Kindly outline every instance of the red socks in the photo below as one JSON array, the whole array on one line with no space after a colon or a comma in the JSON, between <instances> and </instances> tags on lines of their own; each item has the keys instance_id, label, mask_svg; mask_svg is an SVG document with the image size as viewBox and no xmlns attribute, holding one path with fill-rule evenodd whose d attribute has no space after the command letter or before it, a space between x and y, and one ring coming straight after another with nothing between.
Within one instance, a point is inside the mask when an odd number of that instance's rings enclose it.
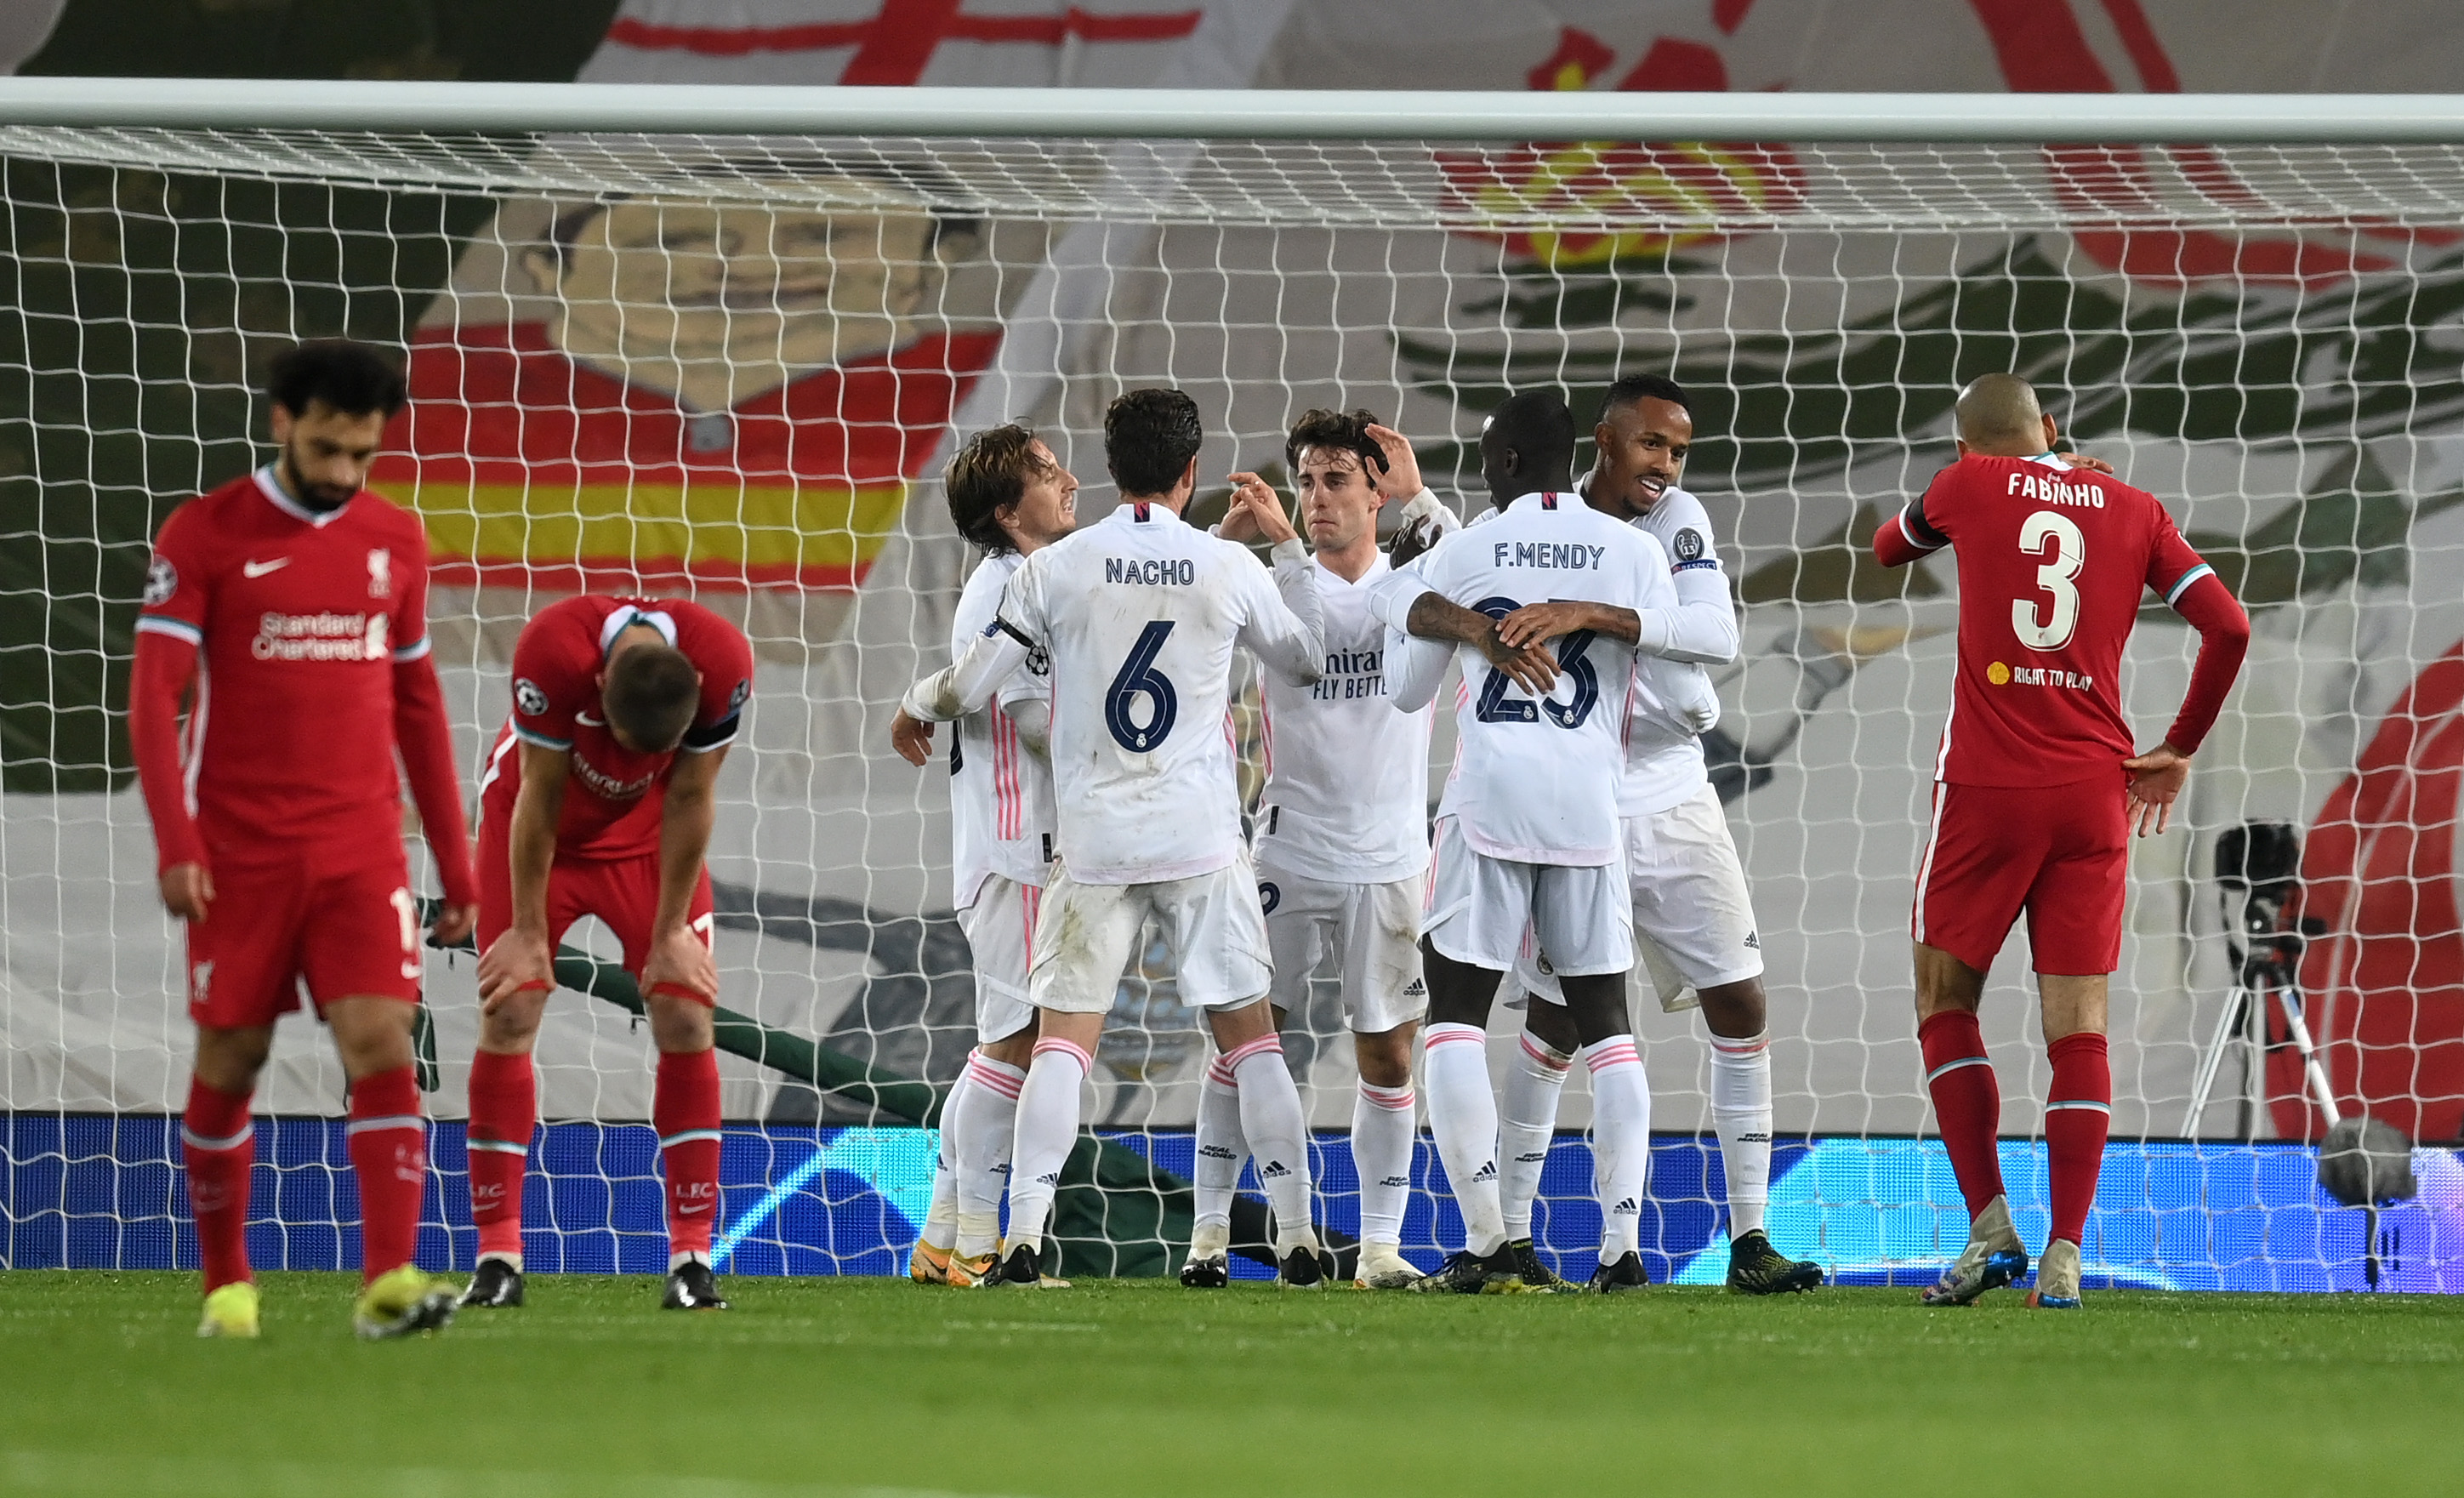
<instances>
[{"instance_id":1,"label":"red socks","mask_svg":"<svg viewBox=\"0 0 2464 1498\"><path fill-rule=\"evenodd\" d=\"M2049 1047L2053 1075L2044 1127L2047 1141L2051 1218L2049 1237L2079 1244L2096 1189L2110 1119L2111 1085L2106 1036L2081 1031L2054 1042Z\"/></svg>"},{"instance_id":2,"label":"red socks","mask_svg":"<svg viewBox=\"0 0 2464 1498\"><path fill-rule=\"evenodd\" d=\"M358 1079L351 1087L348 1133L349 1151L359 1181L363 1213L363 1277L368 1281L412 1261L426 1179L426 1130L413 1068L407 1066Z\"/></svg>"},{"instance_id":3,"label":"red socks","mask_svg":"<svg viewBox=\"0 0 2464 1498\"><path fill-rule=\"evenodd\" d=\"M667 1218L671 1260L688 1253L710 1257L718 1201L718 1180L721 1141L718 1070L713 1049L692 1053L659 1055L654 1094L653 1124L659 1137L667 1187Z\"/></svg>"},{"instance_id":4,"label":"red socks","mask_svg":"<svg viewBox=\"0 0 2464 1498\"><path fill-rule=\"evenodd\" d=\"M469 1085L470 1103L468 1155L473 1217L478 1232L479 1256L509 1257L518 1265L522 1251L522 1194L526 1158L537 1114L535 1072L528 1054L500 1054L481 1050L474 1055Z\"/></svg>"},{"instance_id":5,"label":"red socks","mask_svg":"<svg viewBox=\"0 0 2464 1498\"><path fill-rule=\"evenodd\" d=\"M1972 1220L2004 1191L1996 1145L2000 1108L1998 1082L1985 1052L1977 1019L1972 1013L1947 1009L1924 1022L1918 1029L1928 1089L1936 1112L1939 1130Z\"/></svg>"},{"instance_id":6,"label":"red socks","mask_svg":"<svg viewBox=\"0 0 2464 1498\"><path fill-rule=\"evenodd\" d=\"M224 1285L251 1279L245 1237L253 1154L250 1093L224 1093L193 1077L181 1131L190 1203L200 1245L205 1289L209 1293Z\"/></svg>"}]
</instances>

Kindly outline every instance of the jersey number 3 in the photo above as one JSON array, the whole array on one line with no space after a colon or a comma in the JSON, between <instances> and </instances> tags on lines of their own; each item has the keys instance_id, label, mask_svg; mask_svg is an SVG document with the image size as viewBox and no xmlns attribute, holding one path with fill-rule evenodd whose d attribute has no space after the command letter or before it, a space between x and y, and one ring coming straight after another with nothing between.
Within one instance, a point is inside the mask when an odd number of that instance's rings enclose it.
<instances>
[{"instance_id":1,"label":"jersey number 3","mask_svg":"<svg viewBox=\"0 0 2464 1498\"><path fill-rule=\"evenodd\" d=\"M2078 627L2079 597L2075 581L2084 565L2084 538L2075 521L2054 510L2032 513L2019 528L2018 546L2024 554L2041 557L2050 549L2053 556L2037 568L2036 584L2049 598L2049 606L2028 598L2014 599L2012 607L2013 624L2019 643L2033 650L2048 651L2060 650L2070 642Z\"/></svg>"},{"instance_id":2,"label":"jersey number 3","mask_svg":"<svg viewBox=\"0 0 2464 1498\"><path fill-rule=\"evenodd\" d=\"M1105 714L1108 729L1118 743L1134 754L1152 751L1170 734L1177 713L1177 692L1170 679L1155 669L1155 662L1175 626L1174 620L1149 622L1137 638L1105 696ZM1133 719L1132 702L1142 694L1150 699L1151 710L1143 726Z\"/></svg>"}]
</instances>

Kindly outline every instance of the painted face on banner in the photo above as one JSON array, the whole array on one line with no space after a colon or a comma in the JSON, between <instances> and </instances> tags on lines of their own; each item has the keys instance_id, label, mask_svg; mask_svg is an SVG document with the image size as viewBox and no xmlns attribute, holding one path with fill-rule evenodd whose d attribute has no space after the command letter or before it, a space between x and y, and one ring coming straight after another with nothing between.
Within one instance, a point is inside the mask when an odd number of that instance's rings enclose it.
<instances>
[{"instance_id":1,"label":"painted face on banner","mask_svg":"<svg viewBox=\"0 0 2464 1498\"><path fill-rule=\"evenodd\" d=\"M582 363L613 371L667 363L806 369L855 362L898 346L938 278L932 215L872 184L849 187L880 207L822 210L634 199L560 218L557 243L528 249L521 258L540 289L563 304L550 330L562 350Z\"/></svg>"}]
</instances>

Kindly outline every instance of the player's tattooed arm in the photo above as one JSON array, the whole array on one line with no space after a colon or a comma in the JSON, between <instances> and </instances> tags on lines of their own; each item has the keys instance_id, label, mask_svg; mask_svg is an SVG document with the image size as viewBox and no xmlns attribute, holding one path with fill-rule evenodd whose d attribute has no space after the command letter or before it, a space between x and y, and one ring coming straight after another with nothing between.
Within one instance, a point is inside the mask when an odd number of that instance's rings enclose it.
<instances>
[{"instance_id":1,"label":"player's tattooed arm","mask_svg":"<svg viewBox=\"0 0 2464 1498\"><path fill-rule=\"evenodd\" d=\"M518 746L520 777L509 831L509 869L512 901L512 924L483 952L476 974L484 1016L523 991L552 989L554 980L547 914L547 887L554 861L557 830L571 766L571 753L525 741Z\"/></svg>"},{"instance_id":2,"label":"player's tattooed arm","mask_svg":"<svg viewBox=\"0 0 2464 1498\"><path fill-rule=\"evenodd\" d=\"M1521 646L1509 645L1501 637L1499 622L1487 615L1466 608L1434 591L1424 591L1411 605L1404 630L1415 637L1471 645L1497 670L1503 672L1532 695L1544 695L1553 688L1558 672L1555 658L1537 639Z\"/></svg>"},{"instance_id":3,"label":"player's tattooed arm","mask_svg":"<svg viewBox=\"0 0 2464 1498\"><path fill-rule=\"evenodd\" d=\"M1497 622L1497 633L1506 645L1518 649L1583 630L1634 646L1640 636L1640 618L1634 609L1581 601L1550 601L1520 607Z\"/></svg>"}]
</instances>

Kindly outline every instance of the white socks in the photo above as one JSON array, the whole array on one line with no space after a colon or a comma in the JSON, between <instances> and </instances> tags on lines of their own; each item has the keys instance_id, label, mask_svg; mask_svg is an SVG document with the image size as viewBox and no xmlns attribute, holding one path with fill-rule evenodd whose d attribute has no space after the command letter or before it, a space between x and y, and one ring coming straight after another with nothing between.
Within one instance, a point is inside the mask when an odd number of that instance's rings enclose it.
<instances>
[{"instance_id":1,"label":"white socks","mask_svg":"<svg viewBox=\"0 0 2464 1498\"><path fill-rule=\"evenodd\" d=\"M1234 1075L1241 1124L1274 1215L1275 1249L1279 1258L1295 1247L1317 1245L1311 1220L1308 1132L1301 1103L1277 1035L1268 1034L1236 1047L1221 1058Z\"/></svg>"},{"instance_id":2,"label":"white socks","mask_svg":"<svg viewBox=\"0 0 2464 1498\"><path fill-rule=\"evenodd\" d=\"M1485 1032L1479 1026L1442 1022L1427 1027L1422 1059L1431 1130L1465 1224L1466 1246L1482 1257L1494 1252L1507 1241L1501 1211L1496 1160L1497 1112L1485 1058Z\"/></svg>"},{"instance_id":3,"label":"white socks","mask_svg":"<svg viewBox=\"0 0 2464 1498\"><path fill-rule=\"evenodd\" d=\"M1364 1080L1359 1082L1353 1120L1352 1142L1360 1190L1360 1236L1364 1243L1398 1245L1408 1195L1415 1131L1415 1093L1409 1082L1393 1089L1377 1087Z\"/></svg>"},{"instance_id":4,"label":"white socks","mask_svg":"<svg viewBox=\"0 0 2464 1498\"><path fill-rule=\"evenodd\" d=\"M1600 1260L1607 1265L1639 1248L1639 1211L1645 1197L1650 1162L1650 1099L1646 1078L1631 1035L1619 1035L1581 1048L1577 1054L1590 1069L1594 1097L1595 1187L1603 1220Z\"/></svg>"},{"instance_id":5,"label":"white socks","mask_svg":"<svg viewBox=\"0 0 2464 1498\"><path fill-rule=\"evenodd\" d=\"M955 1181L956 1250L973 1260L994 1252L999 1243L999 1213L1015 1136L1020 1095L1027 1073L1016 1067L994 1061L976 1051L972 1056L944 1113L943 1147ZM935 1208L938 1204L939 1177L936 1172Z\"/></svg>"},{"instance_id":6,"label":"white socks","mask_svg":"<svg viewBox=\"0 0 2464 1498\"><path fill-rule=\"evenodd\" d=\"M920 1233L921 1245L939 1250L948 1251L956 1241L957 1222L956 1153L958 1116L963 1099L972 1089L969 1070L963 1070L945 1100L938 1131L938 1150L927 1217ZM975 1057L971 1051L969 1065L971 1069Z\"/></svg>"},{"instance_id":7,"label":"white socks","mask_svg":"<svg viewBox=\"0 0 2464 1498\"><path fill-rule=\"evenodd\" d=\"M1082 1086L1092 1066L1089 1053L1071 1042L1056 1038L1039 1039L1018 1100L1011 1191L1010 1244L1043 1246L1061 1170L1078 1135Z\"/></svg>"},{"instance_id":8,"label":"white socks","mask_svg":"<svg viewBox=\"0 0 2464 1498\"><path fill-rule=\"evenodd\" d=\"M1771 1164L1772 1122L1772 1094L1768 1030L1749 1039L1734 1039L1711 1033L1710 1106L1721 1145L1732 1239L1764 1228Z\"/></svg>"},{"instance_id":9,"label":"white socks","mask_svg":"<svg viewBox=\"0 0 2464 1498\"><path fill-rule=\"evenodd\" d=\"M1500 1198L1504 1229L1509 1242L1532 1237L1533 1205L1555 1127L1561 1092L1572 1059L1526 1029L1521 1035L1518 1053L1507 1068L1499 1109Z\"/></svg>"},{"instance_id":10,"label":"white socks","mask_svg":"<svg viewBox=\"0 0 2464 1498\"><path fill-rule=\"evenodd\" d=\"M1196 1129L1194 1178L1194 1227L1228 1226L1230 1207L1248 1148L1241 1115L1241 1096L1229 1059L1220 1054L1210 1061L1202 1085Z\"/></svg>"}]
</instances>

